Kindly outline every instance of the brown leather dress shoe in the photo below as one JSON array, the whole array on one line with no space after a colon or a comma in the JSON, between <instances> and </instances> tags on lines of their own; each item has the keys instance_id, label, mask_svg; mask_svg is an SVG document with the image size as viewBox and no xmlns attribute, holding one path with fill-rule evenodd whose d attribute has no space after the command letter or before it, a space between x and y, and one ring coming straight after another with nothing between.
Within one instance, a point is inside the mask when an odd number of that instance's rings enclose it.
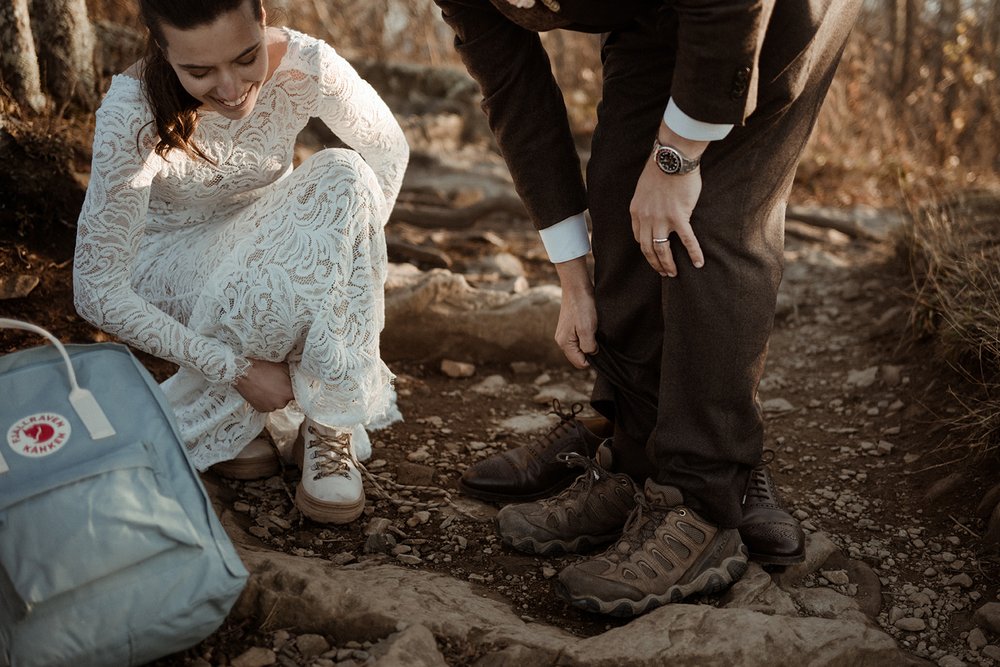
<instances>
[{"instance_id":1,"label":"brown leather dress shoe","mask_svg":"<svg viewBox=\"0 0 1000 667\"><path fill-rule=\"evenodd\" d=\"M564 453L577 453L589 458L595 455L598 446L613 433L613 425L603 418L577 419L576 415L582 410L581 404L575 404L569 413L561 411L558 401L553 401L553 411L561 420L543 439L489 457L469 467L458 482L459 489L468 496L491 502L525 502L553 495L568 486L580 472L556 459L558 455Z\"/></svg>"},{"instance_id":2,"label":"brown leather dress shoe","mask_svg":"<svg viewBox=\"0 0 1000 667\"><path fill-rule=\"evenodd\" d=\"M743 502L743 518L739 528L741 539L747 547L752 560L764 564L786 565L801 562L805 559L805 535L798 522L781 505L767 465L773 458L773 452L766 450L761 462L751 470Z\"/></svg>"}]
</instances>

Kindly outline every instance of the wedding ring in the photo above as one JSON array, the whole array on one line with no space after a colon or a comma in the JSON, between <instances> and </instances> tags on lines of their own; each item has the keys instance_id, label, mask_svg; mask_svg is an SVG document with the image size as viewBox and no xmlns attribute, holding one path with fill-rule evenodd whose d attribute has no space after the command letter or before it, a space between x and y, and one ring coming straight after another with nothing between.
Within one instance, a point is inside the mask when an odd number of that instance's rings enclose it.
<instances>
[{"instance_id":1,"label":"wedding ring","mask_svg":"<svg viewBox=\"0 0 1000 667\"><path fill-rule=\"evenodd\" d=\"M668 237L666 238L653 238L652 241L653 243L660 244L665 243L669 243L669 239Z\"/></svg>"}]
</instances>

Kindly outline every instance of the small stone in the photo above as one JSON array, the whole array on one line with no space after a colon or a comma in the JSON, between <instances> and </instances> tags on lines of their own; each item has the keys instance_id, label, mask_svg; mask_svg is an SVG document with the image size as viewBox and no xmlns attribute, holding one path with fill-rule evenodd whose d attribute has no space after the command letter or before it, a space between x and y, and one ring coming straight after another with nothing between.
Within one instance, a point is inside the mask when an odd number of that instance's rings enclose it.
<instances>
[{"instance_id":1,"label":"small stone","mask_svg":"<svg viewBox=\"0 0 1000 667\"><path fill-rule=\"evenodd\" d=\"M557 571L551 566L546 564L542 566L541 570L542 576L546 579L550 579L556 575Z\"/></svg>"},{"instance_id":2,"label":"small stone","mask_svg":"<svg viewBox=\"0 0 1000 667\"><path fill-rule=\"evenodd\" d=\"M937 659L937 663L938 667L966 667L966 663L956 656L950 655L945 655L942 657Z\"/></svg>"},{"instance_id":3,"label":"small stone","mask_svg":"<svg viewBox=\"0 0 1000 667\"><path fill-rule=\"evenodd\" d=\"M981 650L981 654L985 657L990 659L994 661L1000 661L1000 646L994 645L987 645Z\"/></svg>"},{"instance_id":4,"label":"small stone","mask_svg":"<svg viewBox=\"0 0 1000 667\"><path fill-rule=\"evenodd\" d=\"M26 274L0 275L0 300L17 299L23 298L29 295L40 282L39 277Z\"/></svg>"},{"instance_id":5,"label":"small stone","mask_svg":"<svg viewBox=\"0 0 1000 667\"><path fill-rule=\"evenodd\" d=\"M296 646L301 654L305 657L310 658L318 656L330 650L330 644L323 636L316 634L302 634L296 640Z\"/></svg>"},{"instance_id":6,"label":"small stone","mask_svg":"<svg viewBox=\"0 0 1000 667\"><path fill-rule=\"evenodd\" d=\"M236 501L233 505L233 510L242 513L250 513L251 507L248 503L241 501Z\"/></svg>"},{"instance_id":7,"label":"small stone","mask_svg":"<svg viewBox=\"0 0 1000 667\"><path fill-rule=\"evenodd\" d=\"M889 387L896 387L901 383L902 377L902 367L894 365L883 365L880 369L881 380Z\"/></svg>"},{"instance_id":8,"label":"small stone","mask_svg":"<svg viewBox=\"0 0 1000 667\"><path fill-rule=\"evenodd\" d=\"M905 617L898 620L893 624L896 628L909 632L920 632L926 629L926 625L925 621L919 618L909 617Z\"/></svg>"},{"instance_id":9,"label":"small stone","mask_svg":"<svg viewBox=\"0 0 1000 667\"><path fill-rule=\"evenodd\" d=\"M291 636L287 630L282 629L274 632L272 639L272 645L275 650L279 650L281 648L290 640Z\"/></svg>"},{"instance_id":10,"label":"small stone","mask_svg":"<svg viewBox=\"0 0 1000 667\"><path fill-rule=\"evenodd\" d=\"M847 385L859 388L866 388L871 386L875 383L879 369L876 365L862 370L852 370L848 371L848 376L846 382Z\"/></svg>"},{"instance_id":11,"label":"small stone","mask_svg":"<svg viewBox=\"0 0 1000 667\"><path fill-rule=\"evenodd\" d=\"M980 627L994 633L1000 633L1000 603L996 602L989 602L977 609L973 616L973 622Z\"/></svg>"},{"instance_id":12,"label":"small stone","mask_svg":"<svg viewBox=\"0 0 1000 667\"><path fill-rule=\"evenodd\" d=\"M968 574L963 573L951 577L946 584L946 586L958 586L964 589L972 588L973 582L971 578Z\"/></svg>"},{"instance_id":13,"label":"small stone","mask_svg":"<svg viewBox=\"0 0 1000 667\"><path fill-rule=\"evenodd\" d=\"M395 557L401 563L409 565L416 565L422 563L422 559L420 557L409 554L400 554Z\"/></svg>"},{"instance_id":14,"label":"small stone","mask_svg":"<svg viewBox=\"0 0 1000 667\"><path fill-rule=\"evenodd\" d=\"M828 580L831 584L838 585L845 585L849 583L849 577L846 570L821 570L820 574Z\"/></svg>"},{"instance_id":15,"label":"small stone","mask_svg":"<svg viewBox=\"0 0 1000 667\"><path fill-rule=\"evenodd\" d=\"M928 567L928 568L924 570L923 574L924 576L929 578L934 577L938 574L936 569L932 567Z\"/></svg>"},{"instance_id":16,"label":"small stone","mask_svg":"<svg viewBox=\"0 0 1000 667\"><path fill-rule=\"evenodd\" d=\"M490 375L472 387L471 391L480 394L494 396L500 393L508 384L505 378L500 375Z\"/></svg>"},{"instance_id":17,"label":"small stone","mask_svg":"<svg viewBox=\"0 0 1000 667\"><path fill-rule=\"evenodd\" d=\"M761 404L762 410L766 413L782 413L792 411L796 408L787 400L783 398L773 398L765 401Z\"/></svg>"},{"instance_id":18,"label":"small stone","mask_svg":"<svg viewBox=\"0 0 1000 667\"><path fill-rule=\"evenodd\" d=\"M391 525L391 521L389 519L381 517L374 517L369 521L364 530L364 535L371 535L387 533Z\"/></svg>"},{"instance_id":19,"label":"small stone","mask_svg":"<svg viewBox=\"0 0 1000 667\"><path fill-rule=\"evenodd\" d=\"M538 369L538 364L531 362L516 361L510 363L510 368L514 374L525 375L537 373Z\"/></svg>"},{"instance_id":20,"label":"small stone","mask_svg":"<svg viewBox=\"0 0 1000 667\"><path fill-rule=\"evenodd\" d=\"M983 631L979 628L975 628L970 631L966 640L970 648L975 651L979 651L989 643Z\"/></svg>"},{"instance_id":21,"label":"small stone","mask_svg":"<svg viewBox=\"0 0 1000 667\"><path fill-rule=\"evenodd\" d=\"M249 530L250 534L261 539L266 539L270 537L270 533L268 529L260 526L254 525L255 526L250 526Z\"/></svg>"},{"instance_id":22,"label":"small stone","mask_svg":"<svg viewBox=\"0 0 1000 667\"><path fill-rule=\"evenodd\" d=\"M276 663L277 659L275 652L268 648L260 647L254 647L249 649L232 660L231 667L267 667Z\"/></svg>"},{"instance_id":23,"label":"small stone","mask_svg":"<svg viewBox=\"0 0 1000 667\"><path fill-rule=\"evenodd\" d=\"M889 442L884 440L880 440L877 445L877 455L882 456L891 454L894 448L893 444Z\"/></svg>"},{"instance_id":24,"label":"small stone","mask_svg":"<svg viewBox=\"0 0 1000 667\"><path fill-rule=\"evenodd\" d=\"M476 371L476 367L474 364L444 359L441 363L441 372L448 377L457 378L463 378L472 377Z\"/></svg>"},{"instance_id":25,"label":"small stone","mask_svg":"<svg viewBox=\"0 0 1000 667\"><path fill-rule=\"evenodd\" d=\"M905 610L899 607L893 606L890 610L888 616L889 623L894 625L896 622L905 616Z\"/></svg>"}]
</instances>

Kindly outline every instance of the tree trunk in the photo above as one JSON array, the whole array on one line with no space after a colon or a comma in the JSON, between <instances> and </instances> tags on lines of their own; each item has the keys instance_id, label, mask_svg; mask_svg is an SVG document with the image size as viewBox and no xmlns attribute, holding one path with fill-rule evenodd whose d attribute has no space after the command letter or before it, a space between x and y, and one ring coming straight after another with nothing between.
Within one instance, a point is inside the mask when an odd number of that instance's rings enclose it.
<instances>
[{"instance_id":1,"label":"tree trunk","mask_svg":"<svg viewBox=\"0 0 1000 667\"><path fill-rule=\"evenodd\" d=\"M904 19L901 24L902 32L902 43L900 44L902 61L900 91L904 97L908 94L918 85L919 77L920 58L916 53L919 47L919 6L917 0L899 0L903 3Z\"/></svg>"},{"instance_id":2,"label":"tree trunk","mask_svg":"<svg viewBox=\"0 0 1000 667\"><path fill-rule=\"evenodd\" d=\"M85 0L33 0L31 8L31 23L39 56L44 85L56 103L62 105L75 102L88 111L96 108L98 100L97 79L94 62L95 39L94 31L89 19Z\"/></svg>"},{"instance_id":3,"label":"tree trunk","mask_svg":"<svg viewBox=\"0 0 1000 667\"><path fill-rule=\"evenodd\" d=\"M32 39L27 0L12 0L12 2L0 2L0 47L0 82L18 105L38 113L44 109L46 101L41 89L40 77L34 44Z\"/></svg>"}]
</instances>

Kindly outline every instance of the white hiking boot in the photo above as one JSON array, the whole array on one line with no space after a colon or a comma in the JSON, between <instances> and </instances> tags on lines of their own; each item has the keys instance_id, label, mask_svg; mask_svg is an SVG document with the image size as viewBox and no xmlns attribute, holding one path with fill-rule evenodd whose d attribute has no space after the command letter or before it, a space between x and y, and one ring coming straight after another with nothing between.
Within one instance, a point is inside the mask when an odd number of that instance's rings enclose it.
<instances>
[{"instance_id":1,"label":"white hiking boot","mask_svg":"<svg viewBox=\"0 0 1000 667\"><path fill-rule=\"evenodd\" d=\"M296 457L301 461L302 477L296 491L295 503L302 514L317 522L339 524L351 522L363 513L365 497L361 474L352 447L350 431L327 428L308 420L302 426L301 437L295 444L302 452L296 451Z\"/></svg>"}]
</instances>

